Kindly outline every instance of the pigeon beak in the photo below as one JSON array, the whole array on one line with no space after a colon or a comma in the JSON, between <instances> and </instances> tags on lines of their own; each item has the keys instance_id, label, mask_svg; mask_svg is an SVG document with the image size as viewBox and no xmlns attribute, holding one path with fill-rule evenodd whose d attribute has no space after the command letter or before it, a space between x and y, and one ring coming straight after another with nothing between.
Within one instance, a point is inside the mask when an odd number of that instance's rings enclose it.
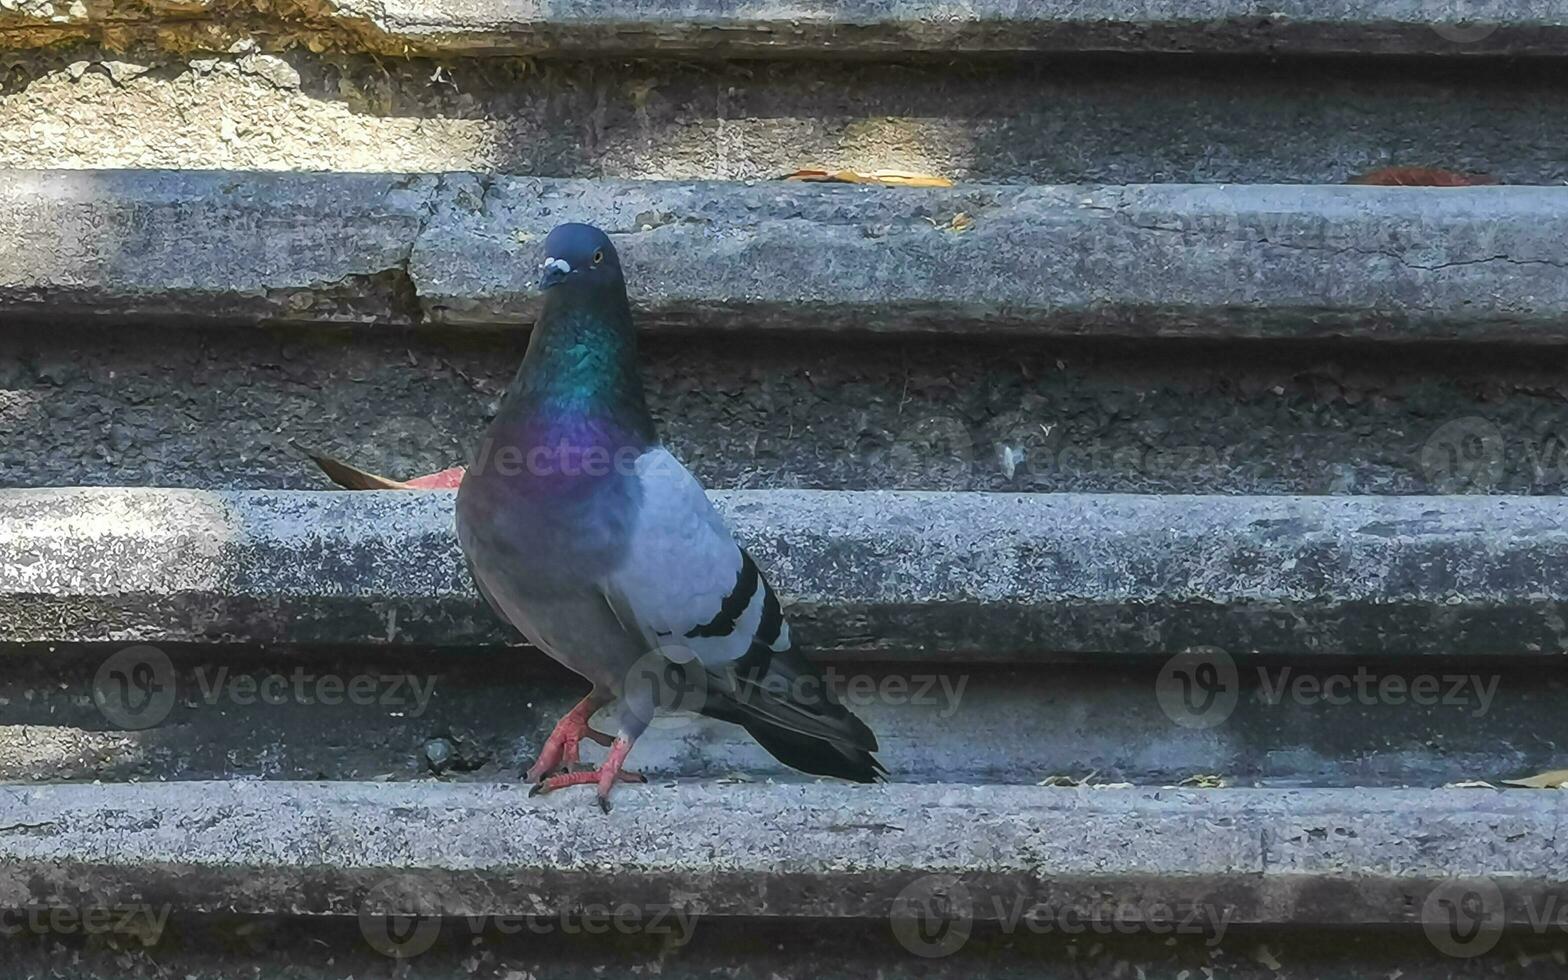
<instances>
[{"instance_id":1,"label":"pigeon beak","mask_svg":"<svg viewBox=\"0 0 1568 980\"><path fill-rule=\"evenodd\" d=\"M563 259L550 257L542 265L539 286L540 291L548 289L562 282L572 271L570 264Z\"/></svg>"}]
</instances>

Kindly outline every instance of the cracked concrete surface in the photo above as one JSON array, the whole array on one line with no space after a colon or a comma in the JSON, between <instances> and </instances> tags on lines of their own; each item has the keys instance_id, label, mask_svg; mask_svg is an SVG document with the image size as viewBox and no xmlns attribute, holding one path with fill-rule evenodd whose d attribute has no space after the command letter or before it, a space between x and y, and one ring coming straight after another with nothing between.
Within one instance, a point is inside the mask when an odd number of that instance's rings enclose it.
<instances>
[{"instance_id":1,"label":"cracked concrete surface","mask_svg":"<svg viewBox=\"0 0 1568 980\"><path fill-rule=\"evenodd\" d=\"M1174 336L1562 342L1568 339L1568 281L1561 273L1568 193L1551 188L1485 187L1432 191L1415 188L1173 185L1003 187L977 186L926 190L755 182L742 184L569 181L490 175L331 175L146 172L11 172L0 190L0 217L17 230L14 247L0 255L0 308L9 313L185 320L513 326L533 318L538 241L560 220L587 220L610 230L623 254L633 306L646 327L703 327L738 332L811 329L856 332L987 330L1039 336Z\"/></svg>"}]
</instances>

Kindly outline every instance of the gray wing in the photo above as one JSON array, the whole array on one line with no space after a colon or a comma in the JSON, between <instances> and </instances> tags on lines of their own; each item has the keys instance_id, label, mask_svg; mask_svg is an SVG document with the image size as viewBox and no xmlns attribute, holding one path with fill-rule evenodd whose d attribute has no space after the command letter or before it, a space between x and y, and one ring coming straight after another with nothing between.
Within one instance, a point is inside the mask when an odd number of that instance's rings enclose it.
<instances>
[{"instance_id":1,"label":"gray wing","mask_svg":"<svg viewBox=\"0 0 1568 980\"><path fill-rule=\"evenodd\" d=\"M687 648L706 669L719 671L745 656L756 642L778 651L789 647L788 631L776 598L750 557L740 548L696 479L668 451L658 447L638 458L636 470L641 487L640 509L625 560L605 580L602 587L612 609L627 629L639 633L650 648Z\"/></svg>"},{"instance_id":2,"label":"gray wing","mask_svg":"<svg viewBox=\"0 0 1568 980\"><path fill-rule=\"evenodd\" d=\"M872 754L878 746L874 734L839 702L817 668L793 650L777 597L749 555L739 547L697 481L666 450L656 448L637 461L643 499L626 559L602 584L608 605L625 630L640 634L651 650L658 650L673 663L699 662L706 677L700 713L742 725L776 758L802 771L868 782L878 780L885 770Z\"/></svg>"}]
</instances>

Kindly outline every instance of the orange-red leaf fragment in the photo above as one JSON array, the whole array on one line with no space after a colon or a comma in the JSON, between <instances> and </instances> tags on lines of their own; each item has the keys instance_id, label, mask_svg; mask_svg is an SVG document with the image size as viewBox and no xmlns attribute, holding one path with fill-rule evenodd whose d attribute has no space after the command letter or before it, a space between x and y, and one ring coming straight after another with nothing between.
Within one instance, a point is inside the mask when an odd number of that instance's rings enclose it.
<instances>
[{"instance_id":1,"label":"orange-red leaf fragment","mask_svg":"<svg viewBox=\"0 0 1568 980\"><path fill-rule=\"evenodd\" d=\"M456 489L462 481L466 471L464 467L459 466L450 468L433 474L413 478L404 482L408 487L416 489Z\"/></svg>"},{"instance_id":2,"label":"orange-red leaf fragment","mask_svg":"<svg viewBox=\"0 0 1568 980\"><path fill-rule=\"evenodd\" d=\"M1419 166L1393 166L1376 169L1349 179L1346 183L1363 185L1392 186L1456 187L1495 185L1501 183L1497 177L1481 173L1466 174L1439 168Z\"/></svg>"}]
</instances>

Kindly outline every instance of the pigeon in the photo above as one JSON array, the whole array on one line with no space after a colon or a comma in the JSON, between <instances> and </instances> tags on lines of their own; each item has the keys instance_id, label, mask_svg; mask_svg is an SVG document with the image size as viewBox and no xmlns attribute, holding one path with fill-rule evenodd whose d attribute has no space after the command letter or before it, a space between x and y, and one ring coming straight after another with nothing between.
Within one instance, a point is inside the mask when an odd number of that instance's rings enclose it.
<instances>
[{"instance_id":1,"label":"pigeon","mask_svg":"<svg viewBox=\"0 0 1568 980\"><path fill-rule=\"evenodd\" d=\"M807 773L873 783L885 777L874 733L841 703L819 670L794 647L779 599L753 558L739 546L696 478L661 444L645 401L622 265L609 236L591 225L573 223L557 226L546 238L540 285L544 303L522 361L459 487L455 512L459 542L478 589L496 612L546 654L587 679L593 688L555 727L526 776L536 793L592 782L603 810L615 783L645 781L624 766L627 756L660 707L688 710L742 727L780 762ZM578 768L578 745L584 737L610 748L598 769ZM590 717L614 703L615 736L591 727Z\"/></svg>"}]
</instances>

